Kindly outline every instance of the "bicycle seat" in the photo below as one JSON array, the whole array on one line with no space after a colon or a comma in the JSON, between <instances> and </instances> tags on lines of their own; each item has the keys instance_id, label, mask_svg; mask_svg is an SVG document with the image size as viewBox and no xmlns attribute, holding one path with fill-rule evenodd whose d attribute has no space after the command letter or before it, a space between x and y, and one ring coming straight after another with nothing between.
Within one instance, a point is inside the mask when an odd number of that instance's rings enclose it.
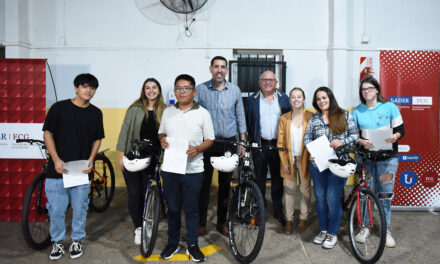
<instances>
[{"instance_id":1,"label":"bicycle seat","mask_svg":"<svg viewBox=\"0 0 440 264\"><path fill-rule=\"evenodd\" d=\"M236 168L237 168L239 162L239 158L237 154L235 154L229 157L222 156L218 157L211 157L210 160L212 166L219 171L224 172L231 172Z\"/></svg>"}]
</instances>

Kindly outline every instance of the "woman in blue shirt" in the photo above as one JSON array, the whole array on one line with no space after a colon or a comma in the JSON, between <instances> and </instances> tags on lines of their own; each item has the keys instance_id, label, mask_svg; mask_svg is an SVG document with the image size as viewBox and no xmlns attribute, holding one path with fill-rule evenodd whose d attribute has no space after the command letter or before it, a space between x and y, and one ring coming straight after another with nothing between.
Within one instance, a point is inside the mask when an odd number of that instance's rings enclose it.
<instances>
[{"instance_id":1,"label":"woman in blue shirt","mask_svg":"<svg viewBox=\"0 0 440 264\"><path fill-rule=\"evenodd\" d=\"M308 123L304 137L304 145L308 144L314 140L324 135L329 139L330 147L337 149L350 146L357 143L359 138L359 133L356 125L351 115L348 111L341 109L338 105L334 95L330 89L326 87L320 87L315 92L313 98L313 105L317 112L313 114ZM310 155L309 167L312 177L314 185L314 192L316 200L316 208L320 230L320 233L312 240L316 244L321 244L324 248L329 249L333 248L337 241L337 234L342 213L342 205L341 201L343 194L345 184L347 179L336 176L328 168L320 172L314 162L314 157ZM344 154L340 155L348 155L348 153Z\"/></svg>"},{"instance_id":2,"label":"woman in blue shirt","mask_svg":"<svg viewBox=\"0 0 440 264\"><path fill-rule=\"evenodd\" d=\"M359 142L362 150L370 153L369 158L364 165L369 175L368 183L371 189L376 192L383 205L386 217L387 230L386 243L386 247L395 247L396 243L392 236L390 231L391 207L391 201L393 197L393 193L394 181L398 166L398 157L397 159L398 146L397 141L404 136L404 127L403 120L398 108L394 103L388 102L381 96L381 88L377 80L371 77L369 77L361 80L359 88L359 97L362 103L353 111L354 120L362 132L362 136ZM372 151L374 145L368 140L366 130L373 130L386 129L391 127L392 131L391 137L387 138L385 142L392 143L392 150L383 150L379 149ZM364 242L369 234L369 229L364 226L356 237L356 241L360 243Z\"/></svg>"}]
</instances>

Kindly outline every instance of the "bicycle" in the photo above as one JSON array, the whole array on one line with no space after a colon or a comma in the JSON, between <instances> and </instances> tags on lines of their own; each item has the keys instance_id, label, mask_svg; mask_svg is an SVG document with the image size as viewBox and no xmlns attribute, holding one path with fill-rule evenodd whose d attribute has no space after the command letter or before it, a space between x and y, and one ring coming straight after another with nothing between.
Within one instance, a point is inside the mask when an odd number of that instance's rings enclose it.
<instances>
[{"instance_id":1,"label":"bicycle","mask_svg":"<svg viewBox=\"0 0 440 264\"><path fill-rule=\"evenodd\" d=\"M228 218L227 218L229 233L229 242L235 258L241 263L250 263L256 258L260 251L263 243L265 228L265 211L264 198L257 184L253 181L254 177L254 170L252 158L252 150L257 150L261 151L263 149L283 151L283 149L275 146L259 146L256 144L247 144L243 142L237 142L225 140L216 140L216 141L232 145L236 147L241 146L245 148L245 153L238 165L238 177L232 179L232 186L231 190L232 196L228 204Z\"/></svg>"},{"instance_id":2,"label":"bicycle","mask_svg":"<svg viewBox=\"0 0 440 264\"><path fill-rule=\"evenodd\" d=\"M347 199L343 200L342 210L348 223L348 232L351 247L356 258L360 263L374 263L378 261L382 255L385 247L386 235L386 223L385 214L381 202L375 193L371 190L367 183L367 174L364 165L365 161L368 157L368 154L363 152L359 149L355 149L356 155L360 157L356 170L358 177L357 181ZM367 236L363 239L361 236L357 237L361 232L368 232Z\"/></svg>"},{"instance_id":3,"label":"bicycle","mask_svg":"<svg viewBox=\"0 0 440 264\"><path fill-rule=\"evenodd\" d=\"M45 182L47 175L48 160L50 156L46 148L44 141L32 139L17 139L16 143L27 143L31 145L37 145L46 161L42 166L41 172L33 179L28 188L24 197L22 209L22 216L21 225L24 238L28 246L37 250L43 249L50 245L51 239L49 230L50 226L48 211L46 207L47 199L45 192ZM115 189L115 177L113 167L111 163L104 153L107 149L99 151L95 158L92 173L89 174L90 184L89 198L90 200L89 207L96 212L102 212L106 210L110 204L113 198Z\"/></svg>"},{"instance_id":4,"label":"bicycle","mask_svg":"<svg viewBox=\"0 0 440 264\"><path fill-rule=\"evenodd\" d=\"M160 147L155 147L150 140L139 140L133 139L131 148L129 152L134 153L139 153L139 151L147 147L153 147L152 159L156 161L153 175L148 179L144 201L144 207L142 217L142 222L141 241L140 250L142 255L146 258L150 256L154 248L158 233L158 228L160 220L160 209L166 214L166 207L165 200L163 196L162 184L160 179L159 172L160 166L162 159L161 151Z\"/></svg>"}]
</instances>

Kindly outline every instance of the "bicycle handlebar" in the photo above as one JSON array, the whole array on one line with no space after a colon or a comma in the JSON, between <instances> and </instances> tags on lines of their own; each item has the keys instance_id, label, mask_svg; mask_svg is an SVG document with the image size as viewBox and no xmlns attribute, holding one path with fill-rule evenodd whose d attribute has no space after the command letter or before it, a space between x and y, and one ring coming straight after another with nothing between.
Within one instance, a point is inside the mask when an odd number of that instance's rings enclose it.
<instances>
[{"instance_id":1,"label":"bicycle handlebar","mask_svg":"<svg viewBox=\"0 0 440 264\"><path fill-rule=\"evenodd\" d=\"M153 146L153 144L151 140L146 139L142 140L134 139L132 141L132 148L137 148L135 147L144 148L149 146Z\"/></svg>"},{"instance_id":2,"label":"bicycle handlebar","mask_svg":"<svg viewBox=\"0 0 440 264\"><path fill-rule=\"evenodd\" d=\"M16 143L23 143L23 142L31 144L31 145L35 143L39 145L45 146L45 145L44 141L35 139L16 139Z\"/></svg>"},{"instance_id":3,"label":"bicycle handlebar","mask_svg":"<svg viewBox=\"0 0 440 264\"><path fill-rule=\"evenodd\" d=\"M229 144L235 146L241 146L247 149L260 149L258 150L264 149L273 150L284 151L284 149L276 146L264 145L266 146L261 146L255 143L249 144L246 143L241 141L236 141L220 139L215 139L215 142L224 143Z\"/></svg>"}]
</instances>

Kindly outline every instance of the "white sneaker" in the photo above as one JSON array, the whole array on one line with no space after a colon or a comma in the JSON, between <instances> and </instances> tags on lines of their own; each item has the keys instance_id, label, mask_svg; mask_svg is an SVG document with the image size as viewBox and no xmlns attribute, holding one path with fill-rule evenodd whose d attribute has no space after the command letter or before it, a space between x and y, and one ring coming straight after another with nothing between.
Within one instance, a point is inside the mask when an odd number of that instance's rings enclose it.
<instances>
[{"instance_id":1,"label":"white sneaker","mask_svg":"<svg viewBox=\"0 0 440 264\"><path fill-rule=\"evenodd\" d=\"M386 237L386 247L388 247L392 248L396 246L396 243L394 239L391 234L391 232L388 228L387 230Z\"/></svg>"},{"instance_id":2,"label":"white sneaker","mask_svg":"<svg viewBox=\"0 0 440 264\"><path fill-rule=\"evenodd\" d=\"M334 236L330 234L327 234L327 236L323 244L322 243L322 247L328 249L332 249L336 243L337 241L337 236Z\"/></svg>"},{"instance_id":3,"label":"white sneaker","mask_svg":"<svg viewBox=\"0 0 440 264\"><path fill-rule=\"evenodd\" d=\"M141 239L142 227L138 227L137 229L136 227L135 233L134 242L136 245L140 245L141 243Z\"/></svg>"},{"instance_id":4,"label":"white sneaker","mask_svg":"<svg viewBox=\"0 0 440 264\"><path fill-rule=\"evenodd\" d=\"M369 228L368 228L364 226L360 229L362 230L356 235L355 240L356 242L361 243L365 243L367 237L369 236L370 232Z\"/></svg>"},{"instance_id":5,"label":"white sneaker","mask_svg":"<svg viewBox=\"0 0 440 264\"><path fill-rule=\"evenodd\" d=\"M318 244L322 244L326 238L327 236L327 231L322 231L314 238L313 243Z\"/></svg>"}]
</instances>

